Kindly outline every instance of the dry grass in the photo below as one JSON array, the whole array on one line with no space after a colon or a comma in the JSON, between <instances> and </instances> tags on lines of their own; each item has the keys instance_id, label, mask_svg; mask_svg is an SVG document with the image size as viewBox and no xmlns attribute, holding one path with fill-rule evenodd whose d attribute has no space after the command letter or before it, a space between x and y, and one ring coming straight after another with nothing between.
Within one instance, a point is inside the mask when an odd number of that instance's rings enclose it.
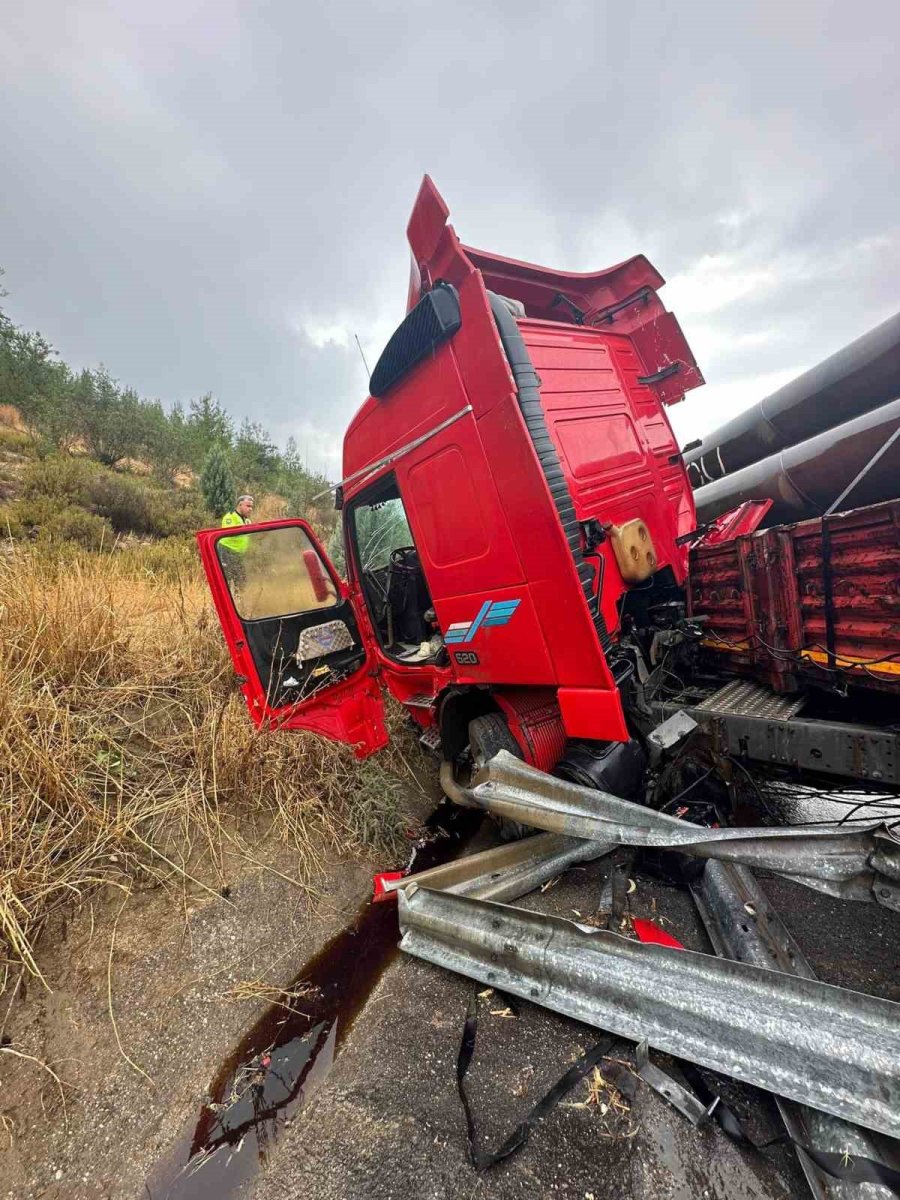
<instances>
[{"instance_id":1,"label":"dry grass","mask_svg":"<svg viewBox=\"0 0 900 1200\"><path fill-rule=\"evenodd\" d=\"M25 432L27 428L26 424L19 410L13 404L3 403L0 406L0 427L8 428L21 432Z\"/></svg>"},{"instance_id":2,"label":"dry grass","mask_svg":"<svg viewBox=\"0 0 900 1200\"><path fill-rule=\"evenodd\" d=\"M257 734L246 714L192 545L185 543L133 547L107 554L6 545L0 559L0 763L0 992L16 966L40 977L36 937L50 912L103 884L128 889L193 879L212 889L223 886L225 850L236 850L255 862L253 844L272 826L296 848L296 879L305 886L314 883L324 847L348 854L374 848L384 855L398 854L404 825L402 791L410 773L399 749L360 766L346 748L305 733Z\"/></svg>"},{"instance_id":3,"label":"dry grass","mask_svg":"<svg viewBox=\"0 0 900 1200\"><path fill-rule=\"evenodd\" d=\"M296 1011L300 1000L307 999L317 994L317 989L311 985L302 983L286 989L262 979L241 980L225 993L222 998L231 1001L244 1002L248 1001L263 1002L269 1006L278 1006L288 1011Z\"/></svg>"}]
</instances>

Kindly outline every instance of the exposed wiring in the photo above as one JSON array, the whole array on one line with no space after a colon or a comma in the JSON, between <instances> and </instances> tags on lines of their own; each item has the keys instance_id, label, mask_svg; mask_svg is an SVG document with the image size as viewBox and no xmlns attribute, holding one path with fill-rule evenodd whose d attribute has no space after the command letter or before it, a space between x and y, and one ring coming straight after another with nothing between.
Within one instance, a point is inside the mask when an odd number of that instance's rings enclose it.
<instances>
[{"instance_id":1,"label":"exposed wiring","mask_svg":"<svg viewBox=\"0 0 900 1200\"><path fill-rule=\"evenodd\" d=\"M667 805L674 804L685 796L694 788L704 781L715 771L716 767L709 767L704 774L700 776L674 796L669 799L666 803Z\"/></svg>"},{"instance_id":2,"label":"exposed wiring","mask_svg":"<svg viewBox=\"0 0 900 1200\"><path fill-rule=\"evenodd\" d=\"M763 810L768 818L777 822L777 815L772 811L766 798L758 783L747 768L737 759L730 755L726 755L727 760L735 766L737 766L747 779L756 795Z\"/></svg>"},{"instance_id":3,"label":"exposed wiring","mask_svg":"<svg viewBox=\"0 0 900 1200\"><path fill-rule=\"evenodd\" d=\"M842 816L838 822L839 826L850 822L853 818L853 814L862 808L867 808L887 803L884 798L873 798L868 800L859 802L852 806L847 813ZM895 813L898 804L894 804Z\"/></svg>"},{"instance_id":4,"label":"exposed wiring","mask_svg":"<svg viewBox=\"0 0 900 1200\"><path fill-rule=\"evenodd\" d=\"M855 669L861 670L873 678L878 679L869 669L870 667L900 660L900 652L895 652L876 659L854 659L839 653L834 653L835 660L843 660L847 666L831 667L808 659L804 656L810 650L818 650L822 653L828 654L827 648L820 643L813 643L802 651L795 651L772 646L757 632L751 633L743 643L733 641L709 627L709 634L717 641L731 649L744 653L751 652L753 642L758 643L773 657L792 662L805 662L824 672L841 675L851 673Z\"/></svg>"},{"instance_id":5,"label":"exposed wiring","mask_svg":"<svg viewBox=\"0 0 900 1200\"><path fill-rule=\"evenodd\" d=\"M892 830L896 825L900 824L900 816L887 820L881 819L877 820L871 817L859 817L848 820L842 820L838 822L826 820L816 821L793 821L787 822L787 827L793 828L806 827L828 827L835 828L840 825L859 824L869 827L884 824L887 828Z\"/></svg>"}]
</instances>

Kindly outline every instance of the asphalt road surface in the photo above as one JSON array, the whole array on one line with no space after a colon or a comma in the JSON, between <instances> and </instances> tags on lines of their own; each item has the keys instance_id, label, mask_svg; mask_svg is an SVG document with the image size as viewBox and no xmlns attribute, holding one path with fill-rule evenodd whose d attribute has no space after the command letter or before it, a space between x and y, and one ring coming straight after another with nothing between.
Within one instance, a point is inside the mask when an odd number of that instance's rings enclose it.
<instances>
[{"instance_id":1,"label":"asphalt road surface","mask_svg":"<svg viewBox=\"0 0 900 1200\"><path fill-rule=\"evenodd\" d=\"M585 1081L533 1132L530 1143L512 1159L479 1176L467 1161L465 1124L455 1085L455 1064L471 984L463 978L400 955L381 977L325 1082L280 1136L265 1168L243 1194L258 1200L521 1200L546 1196L570 1200L701 1200L787 1200L809 1194L793 1152L782 1146L757 1154L733 1145L715 1125L696 1129L641 1081L628 1109L613 1103L614 1093L596 1088L593 1103ZM482 1149L495 1149L574 1060L603 1036L595 1030L524 1002L517 1017L503 1015L503 1000L482 998L477 1046L468 1082ZM900 1000L897 955L899 917L875 906L840 903L783 880L763 879L763 886L823 980ZM655 919L693 950L711 950L687 891L639 875L628 901L632 915ZM609 859L573 870L551 890L518 901L525 907L574 919L588 919L596 913ZM772 1100L733 1081L718 1079L719 1087L757 1140L782 1132ZM613 1054L628 1058L626 1043Z\"/></svg>"}]
</instances>

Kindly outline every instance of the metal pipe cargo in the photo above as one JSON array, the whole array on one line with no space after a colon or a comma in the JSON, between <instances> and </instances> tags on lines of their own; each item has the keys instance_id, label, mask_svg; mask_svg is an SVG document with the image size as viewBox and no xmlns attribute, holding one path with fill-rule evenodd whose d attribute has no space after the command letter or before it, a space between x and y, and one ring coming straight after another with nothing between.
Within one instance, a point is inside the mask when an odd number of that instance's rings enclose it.
<instances>
[{"instance_id":1,"label":"metal pipe cargo","mask_svg":"<svg viewBox=\"0 0 900 1200\"><path fill-rule=\"evenodd\" d=\"M692 484L696 487L720 478L884 404L900 394L900 312L704 437L701 444L685 455Z\"/></svg>"},{"instance_id":2,"label":"metal pipe cargo","mask_svg":"<svg viewBox=\"0 0 900 1200\"><path fill-rule=\"evenodd\" d=\"M893 1137L900 1134L900 1004L783 973L690 951L636 942L610 932L503 905L417 887L398 892L402 951L611 1033L648 1045Z\"/></svg>"},{"instance_id":3,"label":"metal pipe cargo","mask_svg":"<svg viewBox=\"0 0 900 1200\"><path fill-rule=\"evenodd\" d=\"M881 407L697 489L694 496L699 521L707 522L733 509L746 500L772 499L774 503L766 518L766 525L792 522L819 516L826 512L885 445L900 424L900 398ZM846 496L842 509L855 508L896 498L900 492L900 439L897 439Z\"/></svg>"}]
</instances>

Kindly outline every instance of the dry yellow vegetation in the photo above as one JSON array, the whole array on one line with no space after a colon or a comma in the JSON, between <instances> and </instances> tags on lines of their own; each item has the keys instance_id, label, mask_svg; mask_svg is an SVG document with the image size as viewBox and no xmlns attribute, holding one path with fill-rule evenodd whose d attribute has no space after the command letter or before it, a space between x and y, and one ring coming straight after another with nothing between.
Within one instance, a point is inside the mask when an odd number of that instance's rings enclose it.
<instances>
[{"instance_id":1,"label":"dry yellow vegetation","mask_svg":"<svg viewBox=\"0 0 900 1200\"><path fill-rule=\"evenodd\" d=\"M253 858L255 841L273 827L296 848L296 879L304 886L314 883L323 847L349 853L369 847L396 857L404 841L403 782L411 783L402 744L361 765L346 748L305 733L257 734L246 715L192 542L174 540L99 553L68 547L3 543L0 558L0 762L0 991L21 969L40 977L39 932L49 913L101 886L170 885L188 876L211 888L223 886L222 859L226 844Z\"/></svg>"}]
</instances>

